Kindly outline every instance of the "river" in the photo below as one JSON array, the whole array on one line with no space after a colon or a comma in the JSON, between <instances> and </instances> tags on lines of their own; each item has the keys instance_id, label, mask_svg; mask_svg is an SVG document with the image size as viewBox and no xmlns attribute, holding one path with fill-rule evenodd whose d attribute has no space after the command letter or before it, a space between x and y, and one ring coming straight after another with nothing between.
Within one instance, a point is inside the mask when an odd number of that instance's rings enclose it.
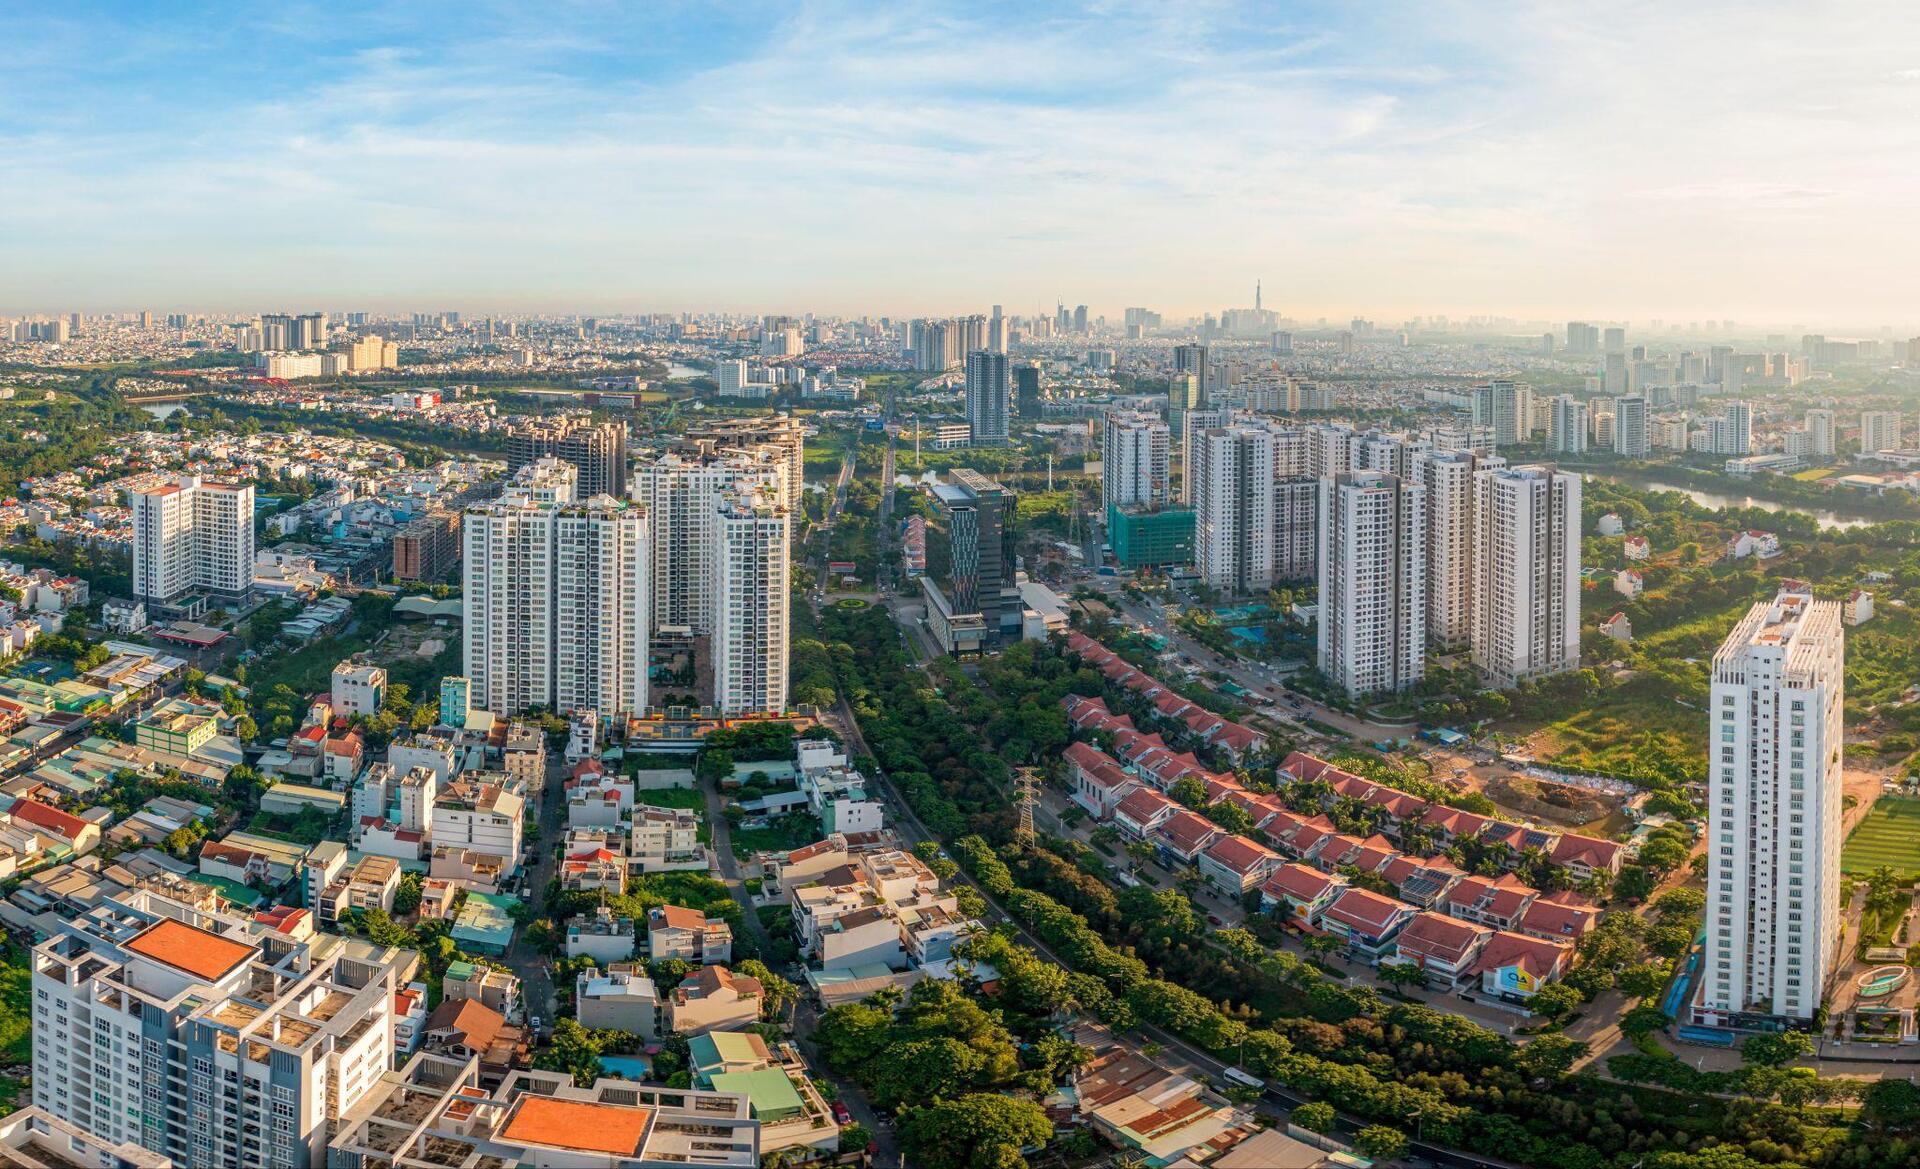
<instances>
[{"instance_id":1,"label":"river","mask_svg":"<svg viewBox=\"0 0 1920 1169\"><path fill-rule=\"evenodd\" d=\"M187 406L180 402L156 402L158 403L143 404L139 408L151 415L154 419L163 421L175 414L191 414Z\"/></svg>"},{"instance_id":2,"label":"river","mask_svg":"<svg viewBox=\"0 0 1920 1169\"><path fill-rule=\"evenodd\" d=\"M1704 490L1662 480L1655 476L1629 475L1587 472L1587 476L1650 491L1671 491L1683 494L1702 506L1715 509L1753 508L1770 512L1791 512L1811 515L1822 529L1842 530L1869 526L1893 517L1872 518L1858 513L1850 514L1825 508L1812 508L1797 504L1786 504L1767 499Z\"/></svg>"},{"instance_id":3,"label":"river","mask_svg":"<svg viewBox=\"0 0 1920 1169\"><path fill-rule=\"evenodd\" d=\"M711 371L674 362L669 364L668 375L668 380L680 380L707 377L711 376Z\"/></svg>"}]
</instances>

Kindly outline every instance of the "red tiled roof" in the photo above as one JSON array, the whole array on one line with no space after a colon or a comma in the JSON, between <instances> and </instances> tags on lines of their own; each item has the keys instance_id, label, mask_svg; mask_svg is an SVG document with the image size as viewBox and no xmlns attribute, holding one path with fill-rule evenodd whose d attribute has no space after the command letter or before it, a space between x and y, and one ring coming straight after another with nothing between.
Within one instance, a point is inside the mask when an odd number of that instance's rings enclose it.
<instances>
[{"instance_id":1,"label":"red tiled roof","mask_svg":"<svg viewBox=\"0 0 1920 1169\"><path fill-rule=\"evenodd\" d=\"M15 819L70 841L76 839L83 830L90 826L90 822L34 800L21 797L11 806L10 813Z\"/></svg>"},{"instance_id":2,"label":"red tiled roof","mask_svg":"<svg viewBox=\"0 0 1920 1169\"><path fill-rule=\"evenodd\" d=\"M1228 834L1211 844L1204 852L1209 858L1226 869L1244 876L1261 863L1280 859L1277 853L1243 837Z\"/></svg>"},{"instance_id":3,"label":"red tiled roof","mask_svg":"<svg viewBox=\"0 0 1920 1169\"><path fill-rule=\"evenodd\" d=\"M1309 902L1324 894L1328 889L1344 887L1345 881L1339 877L1295 862L1285 864L1276 869L1263 886L1262 892L1275 899L1283 895L1298 901Z\"/></svg>"},{"instance_id":4,"label":"red tiled roof","mask_svg":"<svg viewBox=\"0 0 1920 1169\"><path fill-rule=\"evenodd\" d=\"M1396 916L1412 908L1404 903L1362 888L1355 887L1345 890L1323 913L1323 919L1330 918L1352 927L1361 928L1373 933L1385 928Z\"/></svg>"},{"instance_id":5,"label":"red tiled roof","mask_svg":"<svg viewBox=\"0 0 1920 1169\"><path fill-rule=\"evenodd\" d=\"M1427 910L1417 914L1397 936L1396 945L1403 955L1423 957L1458 966L1493 932L1487 928Z\"/></svg>"},{"instance_id":6,"label":"red tiled roof","mask_svg":"<svg viewBox=\"0 0 1920 1169\"><path fill-rule=\"evenodd\" d=\"M1475 974L1496 970L1509 966L1517 966L1537 978L1550 979L1565 969L1573 947L1506 931L1495 931L1472 969Z\"/></svg>"}]
</instances>

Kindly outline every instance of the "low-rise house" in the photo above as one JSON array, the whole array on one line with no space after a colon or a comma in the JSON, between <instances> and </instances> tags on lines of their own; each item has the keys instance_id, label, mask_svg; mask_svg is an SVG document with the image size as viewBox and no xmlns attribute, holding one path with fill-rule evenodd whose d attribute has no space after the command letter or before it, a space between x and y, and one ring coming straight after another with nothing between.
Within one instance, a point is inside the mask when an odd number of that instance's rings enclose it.
<instances>
[{"instance_id":1,"label":"low-rise house","mask_svg":"<svg viewBox=\"0 0 1920 1169\"><path fill-rule=\"evenodd\" d=\"M1396 936L1392 961L1418 965L1427 976L1427 986L1437 988L1450 988L1469 974L1494 931L1488 928L1430 911L1424 911L1414 916Z\"/></svg>"},{"instance_id":2,"label":"low-rise house","mask_svg":"<svg viewBox=\"0 0 1920 1169\"><path fill-rule=\"evenodd\" d=\"M1445 899L1445 910L1451 916L1498 930L1514 930L1527 909L1539 895L1538 891L1511 873L1503 873L1498 878L1470 875L1457 882Z\"/></svg>"},{"instance_id":3,"label":"low-rise house","mask_svg":"<svg viewBox=\"0 0 1920 1169\"><path fill-rule=\"evenodd\" d=\"M1737 534L1728 541L1726 550L1728 559L1741 559L1751 556L1761 559L1771 558L1780 555L1781 546L1776 534L1757 530L1746 530Z\"/></svg>"},{"instance_id":4,"label":"low-rise house","mask_svg":"<svg viewBox=\"0 0 1920 1169\"><path fill-rule=\"evenodd\" d=\"M1300 928L1318 929L1320 915L1347 887L1347 882L1339 876L1323 872L1309 866L1291 862L1279 866L1267 879L1261 890L1263 912L1277 913L1288 923Z\"/></svg>"},{"instance_id":5,"label":"low-rise house","mask_svg":"<svg viewBox=\"0 0 1920 1169\"><path fill-rule=\"evenodd\" d=\"M575 764L565 786L569 827L593 827L616 828L622 826L635 803L635 786L631 778L610 772L597 760L584 760Z\"/></svg>"},{"instance_id":6,"label":"low-rise house","mask_svg":"<svg viewBox=\"0 0 1920 1169\"><path fill-rule=\"evenodd\" d=\"M1630 600L1637 599L1644 591L1644 578L1640 572L1624 568L1615 575L1613 585L1615 592Z\"/></svg>"},{"instance_id":7,"label":"low-rise house","mask_svg":"<svg viewBox=\"0 0 1920 1169\"><path fill-rule=\"evenodd\" d=\"M591 1030L610 1029L630 1032L650 1042L661 1036L661 999L656 986L641 964L633 963L614 963L604 971L583 971L576 978L575 996L576 1014L581 1025Z\"/></svg>"},{"instance_id":8,"label":"low-rise house","mask_svg":"<svg viewBox=\"0 0 1920 1169\"><path fill-rule=\"evenodd\" d=\"M1129 775L1109 756L1084 742L1074 742L1067 747L1065 754L1071 798L1098 821L1108 821L1125 796L1140 786L1139 782Z\"/></svg>"},{"instance_id":9,"label":"low-rise house","mask_svg":"<svg viewBox=\"0 0 1920 1169\"><path fill-rule=\"evenodd\" d=\"M517 1015L521 994L520 979L507 970L462 959L451 962L443 975L442 984L443 998L447 1000L476 999L503 1016Z\"/></svg>"},{"instance_id":10,"label":"low-rise house","mask_svg":"<svg viewBox=\"0 0 1920 1169\"><path fill-rule=\"evenodd\" d=\"M1264 846L1237 835L1222 835L1199 854L1196 863L1202 878L1223 894L1236 898L1261 885L1284 862L1280 855Z\"/></svg>"},{"instance_id":11,"label":"low-rise house","mask_svg":"<svg viewBox=\"0 0 1920 1169\"><path fill-rule=\"evenodd\" d=\"M23 825L58 847L64 848L76 856L88 853L98 845L102 834L101 825L95 821L67 813L37 800L23 797L15 800L9 810L8 815L16 826Z\"/></svg>"},{"instance_id":12,"label":"low-rise house","mask_svg":"<svg viewBox=\"0 0 1920 1169\"><path fill-rule=\"evenodd\" d=\"M427 989L423 983L413 983L396 990L391 1014L395 1052L409 1057L420 1048L428 1016L426 1007Z\"/></svg>"},{"instance_id":13,"label":"low-rise house","mask_svg":"<svg viewBox=\"0 0 1920 1169\"><path fill-rule=\"evenodd\" d=\"M633 865L644 873L703 870L709 866L706 851L698 841L699 817L693 810L640 805L635 808L632 824L631 856Z\"/></svg>"},{"instance_id":14,"label":"low-rise house","mask_svg":"<svg viewBox=\"0 0 1920 1169\"><path fill-rule=\"evenodd\" d=\"M330 884L323 893L317 908L323 926L336 926L343 914L355 909L391 911L399 885L400 871L398 863L390 857L365 856Z\"/></svg>"},{"instance_id":15,"label":"low-rise house","mask_svg":"<svg viewBox=\"0 0 1920 1169\"><path fill-rule=\"evenodd\" d=\"M647 929L648 954L653 960L680 959L697 965L711 963L725 964L731 961L733 937L729 923L721 919L708 917L700 911L678 906L662 905L648 910Z\"/></svg>"},{"instance_id":16,"label":"low-rise house","mask_svg":"<svg viewBox=\"0 0 1920 1169\"><path fill-rule=\"evenodd\" d=\"M1398 898L1422 909L1434 909L1466 873L1445 856L1438 855L1427 858L1417 858L1403 855L1389 862L1380 874L1395 888Z\"/></svg>"},{"instance_id":17,"label":"low-rise house","mask_svg":"<svg viewBox=\"0 0 1920 1169\"><path fill-rule=\"evenodd\" d=\"M1144 840L1181 809L1179 804L1158 791L1146 786L1138 786L1125 795L1115 807L1112 822L1123 835L1134 841Z\"/></svg>"},{"instance_id":18,"label":"low-rise house","mask_svg":"<svg viewBox=\"0 0 1920 1169\"><path fill-rule=\"evenodd\" d=\"M443 1001L428 1017L421 1031L421 1046L427 1051L463 1060L478 1058L482 1084L498 1083L513 1070L532 1066L528 1030L508 1023L504 1016L477 1000L448 1000Z\"/></svg>"},{"instance_id":19,"label":"low-rise house","mask_svg":"<svg viewBox=\"0 0 1920 1169\"><path fill-rule=\"evenodd\" d=\"M562 889L569 891L605 890L616 895L624 893L628 868L627 860L618 853L603 847L593 847L580 852L567 855L561 860L558 874Z\"/></svg>"},{"instance_id":20,"label":"low-rise house","mask_svg":"<svg viewBox=\"0 0 1920 1169\"><path fill-rule=\"evenodd\" d=\"M616 917L607 906L598 906L593 915L579 915L569 920L566 926L565 956L569 958L589 956L602 966L628 961L634 957L638 938L634 920L629 917Z\"/></svg>"},{"instance_id":21,"label":"low-rise house","mask_svg":"<svg viewBox=\"0 0 1920 1169\"><path fill-rule=\"evenodd\" d=\"M1221 828L1191 810L1181 810L1170 817L1154 832L1151 839L1163 860L1171 866L1187 866L1195 864L1206 848L1225 835Z\"/></svg>"},{"instance_id":22,"label":"low-rise house","mask_svg":"<svg viewBox=\"0 0 1920 1169\"><path fill-rule=\"evenodd\" d=\"M1871 592L1860 589L1854 589L1850 593L1842 611L1844 623L1849 626L1860 626L1874 617L1874 596Z\"/></svg>"},{"instance_id":23,"label":"low-rise house","mask_svg":"<svg viewBox=\"0 0 1920 1169\"><path fill-rule=\"evenodd\" d=\"M1627 643L1633 640L1633 629L1629 618L1622 612L1617 612L1600 624L1600 633L1620 642Z\"/></svg>"},{"instance_id":24,"label":"low-rise house","mask_svg":"<svg viewBox=\"0 0 1920 1169\"><path fill-rule=\"evenodd\" d=\"M1416 914L1414 907L1366 889L1353 887L1340 894L1319 916L1322 930L1344 940L1348 951L1352 956L1377 965L1391 949L1394 940L1400 931Z\"/></svg>"},{"instance_id":25,"label":"low-rise house","mask_svg":"<svg viewBox=\"0 0 1920 1169\"><path fill-rule=\"evenodd\" d=\"M1571 945L1500 930L1490 938L1476 962L1472 972L1480 977L1482 990L1510 1001L1524 1002L1545 986L1559 979L1570 967L1574 951Z\"/></svg>"},{"instance_id":26,"label":"low-rise house","mask_svg":"<svg viewBox=\"0 0 1920 1169\"><path fill-rule=\"evenodd\" d=\"M1651 555L1651 549L1650 542L1642 535L1627 535L1623 542L1623 549L1626 559L1633 561L1647 561Z\"/></svg>"},{"instance_id":27,"label":"low-rise house","mask_svg":"<svg viewBox=\"0 0 1920 1169\"><path fill-rule=\"evenodd\" d=\"M1563 833L1555 840L1547 855L1555 864L1567 869L1576 881L1584 881L1601 872L1618 876L1625 859L1625 846L1616 842L1574 833Z\"/></svg>"},{"instance_id":28,"label":"low-rise house","mask_svg":"<svg viewBox=\"0 0 1920 1169\"><path fill-rule=\"evenodd\" d=\"M1516 932L1550 940L1573 942L1596 928L1601 915L1601 909L1577 893L1564 891L1539 897L1522 913Z\"/></svg>"},{"instance_id":29,"label":"low-rise house","mask_svg":"<svg viewBox=\"0 0 1920 1169\"><path fill-rule=\"evenodd\" d=\"M737 1029L758 1022L764 990L758 980L733 974L726 966L713 965L703 967L691 974L674 989L666 1005L666 1022L671 1033L690 1036L714 1030Z\"/></svg>"}]
</instances>

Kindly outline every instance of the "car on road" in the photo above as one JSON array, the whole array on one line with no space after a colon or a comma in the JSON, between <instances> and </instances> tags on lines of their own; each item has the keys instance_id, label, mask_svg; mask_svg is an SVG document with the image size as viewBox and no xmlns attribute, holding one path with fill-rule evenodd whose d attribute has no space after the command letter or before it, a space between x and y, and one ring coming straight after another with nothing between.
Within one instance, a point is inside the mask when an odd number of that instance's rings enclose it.
<instances>
[{"instance_id":1,"label":"car on road","mask_svg":"<svg viewBox=\"0 0 1920 1169\"><path fill-rule=\"evenodd\" d=\"M1207 922L1215 927L1223 925L1222 919L1216 914L1208 914L1206 917Z\"/></svg>"},{"instance_id":2,"label":"car on road","mask_svg":"<svg viewBox=\"0 0 1920 1169\"><path fill-rule=\"evenodd\" d=\"M851 1123L852 1118L849 1110L843 1102L836 1100L830 1106L836 1123L843 1125Z\"/></svg>"},{"instance_id":3,"label":"car on road","mask_svg":"<svg viewBox=\"0 0 1920 1169\"><path fill-rule=\"evenodd\" d=\"M529 1016L529 1026L533 1033L537 1036L541 1034L543 1030L543 1019L539 1016Z\"/></svg>"}]
</instances>

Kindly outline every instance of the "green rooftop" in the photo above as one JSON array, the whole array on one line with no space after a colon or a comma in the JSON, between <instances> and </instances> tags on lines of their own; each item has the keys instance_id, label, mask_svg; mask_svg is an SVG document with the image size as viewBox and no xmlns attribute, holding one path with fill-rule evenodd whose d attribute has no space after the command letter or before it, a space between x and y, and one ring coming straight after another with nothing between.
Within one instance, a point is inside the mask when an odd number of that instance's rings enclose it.
<instances>
[{"instance_id":1,"label":"green rooftop","mask_svg":"<svg viewBox=\"0 0 1920 1169\"><path fill-rule=\"evenodd\" d=\"M707 1080L730 1069L751 1070L765 1065L769 1058L764 1041L752 1032L718 1031L693 1036L689 1041L690 1066L697 1080Z\"/></svg>"},{"instance_id":2,"label":"green rooftop","mask_svg":"<svg viewBox=\"0 0 1920 1169\"><path fill-rule=\"evenodd\" d=\"M765 1124L793 1119L804 1114L804 1103L785 1071L776 1067L747 1072L729 1072L713 1076L713 1090L744 1094L750 1099L753 1117Z\"/></svg>"}]
</instances>

